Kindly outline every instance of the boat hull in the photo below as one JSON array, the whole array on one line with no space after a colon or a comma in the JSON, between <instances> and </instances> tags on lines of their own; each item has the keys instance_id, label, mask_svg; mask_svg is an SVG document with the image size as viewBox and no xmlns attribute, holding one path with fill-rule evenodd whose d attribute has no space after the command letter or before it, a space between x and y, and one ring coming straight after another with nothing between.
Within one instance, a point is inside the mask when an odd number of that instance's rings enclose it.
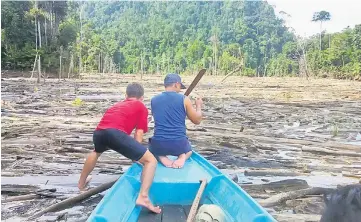
<instances>
[{"instance_id":1,"label":"boat hull","mask_svg":"<svg viewBox=\"0 0 361 222\"><path fill-rule=\"evenodd\" d=\"M182 169L177 169L167 168L158 163L153 183L150 190L150 198L154 204L162 206L173 205L182 205L187 206L191 205L200 186L200 179L206 179L208 183L201 199L200 204L215 204L222 208L226 216L227 221L233 222L267 222L276 220L239 186L226 176L213 165L197 153L195 151ZM142 170L142 166L135 163L130 167L108 191L87 220L89 222L137 222L142 209L134 204L139 192L140 186L140 179Z\"/></svg>"}]
</instances>

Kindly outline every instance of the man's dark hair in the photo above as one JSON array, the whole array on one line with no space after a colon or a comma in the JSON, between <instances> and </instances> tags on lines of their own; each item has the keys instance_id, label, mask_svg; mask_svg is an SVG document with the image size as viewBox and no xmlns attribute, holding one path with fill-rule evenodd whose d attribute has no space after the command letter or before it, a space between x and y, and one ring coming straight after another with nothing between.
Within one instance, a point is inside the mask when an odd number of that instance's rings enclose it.
<instances>
[{"instance_id":1,"label":"man's dark hair","mask_svg":"<svg viewBox=\"0 0 361 222\"><path fill-rule=\"evenodd\" d=\"M144 89L141 84L137 83L132 83L128 85L126 89L126 93L128 97L133 97L134 99L134 97L138 99L142 97L143 95L144 97Z\"/></svg>"},{"instance_id":2,"label":"man's dark hair","mask_svg":"<svg viewBox=\"0 0 361 222\"><path fill-rule=\"evenodd\" d=\"M360 222L361 216L361 184L353 184L338 188L337 190L330 194L324 196L324 200L326 205L326 207L321 218L320 222Z\"/></svg>"}]
</instances>

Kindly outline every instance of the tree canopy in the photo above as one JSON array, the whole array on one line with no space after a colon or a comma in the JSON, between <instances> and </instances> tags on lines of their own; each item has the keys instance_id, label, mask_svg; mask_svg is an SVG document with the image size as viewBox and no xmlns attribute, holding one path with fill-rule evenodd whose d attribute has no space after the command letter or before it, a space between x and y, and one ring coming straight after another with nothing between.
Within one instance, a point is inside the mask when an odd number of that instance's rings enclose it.
<instances>
[{"instance_id":1,"label":"tree canopy","mask_svg":"<svg viewBox=\"0 0 361 222\"><path fill-rule=\"evenodd\" d=\"M300 64L303 51L296 36L284 25L284 21L275 15L274 8L265 1L183 2L170 1L166 2L94 1L80 2L39 1L36 11L33 2L2 1L2 67L17 69L32 69L36 54L40 53L43 66L47 72L57 72L59 68L59 57L61 50L64 67L74 64L74 72L81 72L162 73L171 72L188 73L207 67L213 75L225 74L242 66L237 74L253 76L269 76L300 75ZM360 73L360 47L356 46L360 34L357 26L354 30L350 29L331 35L330 46L323 46L321 51L315 51L315 36L306 41L305 53L310 64L310 70L316 75L325 72L333 72L344 75L355 75ZM42 47L37 49L35 17L39 19L41 29ZM322 11L314 15L314 21L325 21L331 16Z\"/></svg>"}]
</instances>

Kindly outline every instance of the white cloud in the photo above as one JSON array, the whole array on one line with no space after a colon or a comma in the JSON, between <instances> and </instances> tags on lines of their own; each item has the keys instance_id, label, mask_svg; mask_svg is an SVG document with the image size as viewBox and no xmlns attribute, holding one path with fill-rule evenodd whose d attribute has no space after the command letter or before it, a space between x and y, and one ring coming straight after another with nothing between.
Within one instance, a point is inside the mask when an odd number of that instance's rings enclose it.
<instances>
[{"instance_id":1,"label":"white cloud","mask_svg":"<svg viewBox=\"0 0 361 222\"><path fill-rule=\"evenodd\" d=\"M337 32L342 30L348 26L353 27L357 24L361 24L361 1L357 0L267 0L268 3L276 6L275 10L277 13L281 11L288 13L291 17L287 19L287 26L291 27L295 29L296 33L302 36L308 36L313 35L319 33L320 28L320 24L312 22L313 13L319 11L324 10L330 12L331 16L331 21L325 22L322 28L328 32Z\"/></svg>"}]
</instances>

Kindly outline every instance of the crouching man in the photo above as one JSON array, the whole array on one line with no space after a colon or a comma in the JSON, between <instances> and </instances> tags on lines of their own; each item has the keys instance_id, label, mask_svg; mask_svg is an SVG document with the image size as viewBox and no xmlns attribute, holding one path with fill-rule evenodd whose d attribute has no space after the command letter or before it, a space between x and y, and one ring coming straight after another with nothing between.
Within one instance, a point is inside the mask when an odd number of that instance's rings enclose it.
<instances>
[{"instance_id":1,"label":"crouching man","mask_svg":"<svg viewBox=\"0 0 361 222\"><path fill-rule=\"evenodd\" d=\"M83 167L78 184L79 190L84 190L91 179L89 175L93 170L100 155L109 148L117 152L134 161L137 161L143 164L143 168L141 180L141 186L139 195L136 201L137 205L148 208L151 212L160 213L161 209L152 205L148 195L150 187L153 181L154 175L156 169L157 161L155 157L141 144L143 138L143 134L148 131L148 111L143 103L144 89L139 83L132 83L127 86L126 93L126 99L115 104L106 111L93 134L93 141L95 148L88 156ZM134 138L130 136L130 135L134 128L135 130Z\"/></svg>"}]
</instances>

